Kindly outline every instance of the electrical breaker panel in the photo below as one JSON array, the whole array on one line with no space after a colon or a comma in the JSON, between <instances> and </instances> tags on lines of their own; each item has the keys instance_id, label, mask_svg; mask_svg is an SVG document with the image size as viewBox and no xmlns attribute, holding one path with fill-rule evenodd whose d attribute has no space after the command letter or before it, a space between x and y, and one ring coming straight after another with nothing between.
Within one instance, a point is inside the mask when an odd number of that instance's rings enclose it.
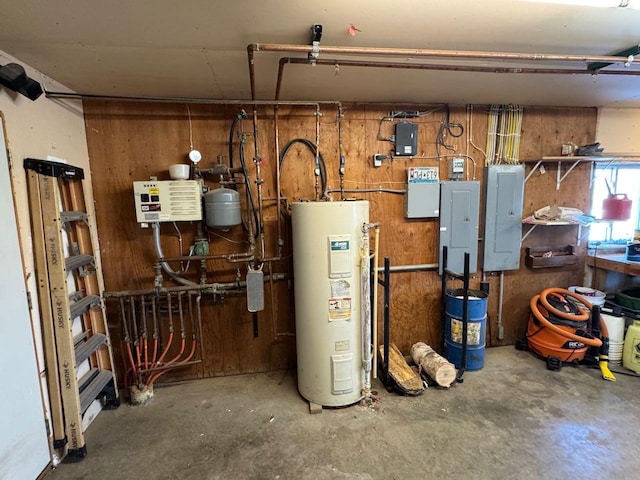
<instances>
[{"instance_id":1,"label":"electrical breaker panel","mask_svg":"<svg viewBox=\"0 0 640 480\"><path fill-rule=\"evenodd\" d=\"M439 195L440 191L439 182L439 167L412 167L407 169L407 176L406 193L404 197L404 218L429 218L438 217L439 213Z\"/></svg>"},{"instance_id":2,"label":"electrical breaker panel","mask_svg":"<svg viewBox=\"0 0 640 480\"><path fill-rule=\"evenodd\" d=\"M202 220L202 190L199 182L194 180L164 181L148 180L150 181L138 181L133 183L136 214L136 218L139 223L183 221L197 221Z\"/></svg>"},{"instance_id":3,"label":"electrical breaker panel","mask_svg":"<svg viewBox=\"0 0 640 480\"><path fill-rule=\"evenodd\" d=\"M478 232L480 185L478 181L449 181L441 183L440 206L439 273L442 274L442 250L444 245L448 246L447 269L460 274L464 272L464 255L467 251L470 255L469 269L470 273L476 272L477 268L478 242Z\"/></svg>"},{"instance_id":4,"label":"electrical breaker panel","mask_svg":"<svg viewBox=\"0 0 640 480\"><path fill-rule=\"evenodd\" d=\"M483 241L483 270L492 271L517 270L520 265L520 254L522 230L523 199L524 189L524 165L491 165L486 168L484 177L485 181L486 201Z\"/></svg>"}]
</instances>

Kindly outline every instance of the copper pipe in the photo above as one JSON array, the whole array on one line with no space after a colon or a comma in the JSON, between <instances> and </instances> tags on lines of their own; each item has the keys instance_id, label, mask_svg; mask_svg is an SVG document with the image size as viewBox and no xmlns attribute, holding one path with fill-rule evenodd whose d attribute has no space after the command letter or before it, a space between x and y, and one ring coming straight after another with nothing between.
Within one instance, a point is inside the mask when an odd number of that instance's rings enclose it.
<instances>
[{"instance_id":1,"label":"copper pipe","mask_svg":"<svg viewBox=\"0 0 640 480\"><path fill-rule=\"evenodd\" d=\"M600 70L596 71L590 70L548 68L516 68L449 65L408 63L390 62L380 62L349 60L326 59L316 59L316 65L335 66L385 68L446 71L472 72L481 73L500 73L523 74L560 74L577 75L581 74L598 75L615 75L636 76L640 76L640 71L636 70ZM309 65L308 60L301 58L284 57L280 59L280 66L278 73L276 96L278 97L280 93L279 89L283 79L284 73L284 66L287 64L298 64Z\"/></svg>"},{"instance_id":2,"label":"copper pipe","mask_svg":"<svg viewBox=\"0 0 640 480\"><path fill-rule=\"evenodd\" d=\"M255 69L254 62L255 64L254 54L254 50L253 45L248 45L247 48L248 60L249 68L250 84L252 100L255 100Z\"/></svg>"},{"instance_id":3,"label":"copper pipe","mask_svg":"<svg viewBox=\"0 0 640 480\"><path fill-rule=\"evenodd\" d=\"M426 58L445 58L468 59L525 61L549 61L614 63L629 62L629 57L561 54L531 53L442 50L394 48L370 47L324 46L319 46L319 54L330 54L376 56L396 56ZM247 48L250 64L250 76L252 76L254 52L260 51L277 52L304 53L312 52L312 45L266 44L250 44ZM640 63L640 59L632 59L631 63Z\"/></svg>"},{"instance_id":4,"label":"copper pipe","mask_svg":"<svg viewBox=\"0 0 640 480\"><path fill-rule=\"evenodd\" d=\"M323 197L325 194L324 190L319 196L319 185L320 167L319 158L320 152L319 148L320 136L320 116L321 114L319 106L318 106L315 113L316 119L316 139L315 172L315 180L316 200L318 200Z\"/></svg>"},{"instance_id":5,"label":"copper pipe","mask_svg":"<svg viewBox=\"0 0 640 480\"><path fill-rule=\"evenodd\" d=\"M265 246L264 223L262 185L264 181L261 176L261 166L262 160L259 154L259 144L257 123L258 121L256 106L254 104L253 113L253 127L254 153L255 151L254 160L256 171L256 178L255 182L257 187L258 217L258 226L260 233L260 257L261 259L265 257ZM252 92L252 97L256 93Z\"/></svg>"},{"instance_id":6,"label":"copper pipe","mask_svg":"<svg viewBox=\"0 0 640 480\"><path fill-rule=\"evenodd\" d=\"M279 66L276 86L275 97L274 97L276 101L279 100L282 83L283 76L284 72L284 67L286 63L298 63L292 60L305 60L301 58L300 59L288 57L282 57L279 61ZM305 63L309 64L308 59Z\"/></svg>"}]
</instances>

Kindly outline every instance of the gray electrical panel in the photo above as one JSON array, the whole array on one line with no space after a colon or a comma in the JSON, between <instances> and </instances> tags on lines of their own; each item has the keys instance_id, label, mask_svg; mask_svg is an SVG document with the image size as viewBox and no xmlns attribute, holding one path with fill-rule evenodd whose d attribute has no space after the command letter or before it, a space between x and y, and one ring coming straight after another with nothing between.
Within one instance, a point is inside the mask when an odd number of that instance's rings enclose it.
<instances>
[{"instance_id":1,"label":"gray electrical panel","mask_svg":"<svg viewBox=\"0 0 640 480\"><path fill-rule=\"evenodd\" d=\"M442 274L442 250L444 245L448 246L447 269L457 273L464 273L464 255L467 251L470 255L469 270L473 274L477 269L478 243L478 231L480 184L476 181L450 181L441 183L440 204L439 268L439 273Z\"/></svg>"},{"instance_id":2,"label":"gray electrical panel","mask_svg":"<svg viewBox=\"0 0 640 480\"><path fill-rule=\"evenodd\" d=\"M412 167L407 169L407 176L406 193L404 196L404 218L431 218L439 216L439 196L440 192L439 181L439 167Z\"/></svg>"},{"instance_id":3,"label":"gray electrical panel","mask_svg":"<svg viewBox=\"0 0 640 480\"><path fill-rule=\"evenodd\" d=\"M524 190L524 165L490 165L485 170L484 178L486 195L483 240L483 270L488 271L519 270L522 229L523 198Z\"/></svg>"}]
</instances>

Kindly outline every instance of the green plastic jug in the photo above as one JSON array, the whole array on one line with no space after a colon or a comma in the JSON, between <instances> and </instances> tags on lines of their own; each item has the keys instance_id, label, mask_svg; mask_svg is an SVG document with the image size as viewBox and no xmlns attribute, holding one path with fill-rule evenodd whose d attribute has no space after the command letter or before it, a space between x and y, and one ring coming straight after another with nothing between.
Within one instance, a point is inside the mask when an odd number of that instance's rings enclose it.
<instances>
[{"instance_id":1,"label":"green plastic jug","mask_svg":"<svg viewBox=\"0 0 640 480\"><path fill-rule=\"evenodd\" d=\"M640 321L635 320L633 324L629 326L625 339L623 353L623 366L628 369L640 374Z\"/></svg>"}]
</instances>

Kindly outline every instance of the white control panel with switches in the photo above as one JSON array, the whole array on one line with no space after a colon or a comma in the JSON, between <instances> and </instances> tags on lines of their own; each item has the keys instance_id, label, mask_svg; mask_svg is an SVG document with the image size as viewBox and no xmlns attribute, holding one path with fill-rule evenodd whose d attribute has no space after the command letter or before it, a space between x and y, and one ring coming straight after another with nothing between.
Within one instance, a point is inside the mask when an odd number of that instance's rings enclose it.
<instances>
[{"instance_id":1,"label":"white control panel with switches","mask_svg":"<svg viewBox=\"0 0 640 480\"><path fill-rule=\"evenodd\" d=\"M141 223L183 221L195 221L202 220L202 190L198 181L192 180L175 180L165 181L150 180L133 182L134 196L137 222Z\"/></svg>"}]
</instances>

